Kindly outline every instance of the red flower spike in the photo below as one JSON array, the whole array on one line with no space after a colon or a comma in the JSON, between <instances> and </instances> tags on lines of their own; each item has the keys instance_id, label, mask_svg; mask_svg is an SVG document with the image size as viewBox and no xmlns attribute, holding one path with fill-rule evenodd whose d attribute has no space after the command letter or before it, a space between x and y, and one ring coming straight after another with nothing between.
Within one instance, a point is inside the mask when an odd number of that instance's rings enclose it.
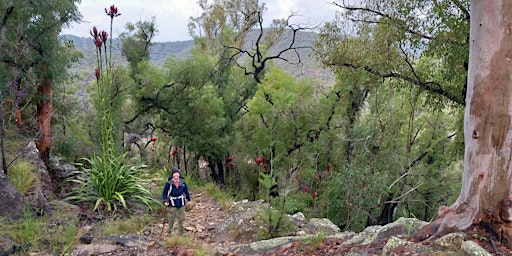
<instances>
[{"instance_id":1,"label":"red flower spike","mask_svg":"<svg viewBox=\"0 0 512 256\"><path fill-rule=\"evenodd\" d=\"M309 186L305 185L302 187L304 192L309 192Z\"/></svg>"},{"instance_id":2,"label":"red flower spike","mask_svg":"<svg viewBox=\"0 0 512 256\"><path fill-rule=\"evenodd\" d=\"M104 43L107 41L108 35L106 31L102 31L101 34L101 36L100 36L102 40L103 44Z\"/></svg>"},{"instance_id":3,"label":"red flower spike","mask_svg":"<svg viewBox=\"0 0 512 256\"><path fill-rule=\"evenodd\" d=\"M152 136L151 141L157 141L157 137L153 137Z\"/></svg>"},{"instance_id":4,"label":"red flower spike","mask_svg":"<svg viewBox=\"0 0 512 256\"><path fill-rule=\"evenodd\" d=\"M100 70L101 69L97 68L95 70L95 75L97 80L99 80L100 76Z\"/></svg>"},{"instance_id":5,"label":"red flower spike","mask_svg":"<svg viewBox=\"0 0 512 256\"><path fill-rule=\"evenodd\" d=\"M229 162L233 161L233 158L232 157L228 157L225 159Z\"/></svg>"},{"instance_id":6,"label":"red flower spike","mask_svg":"<svg viewBox=\"0 0 512 256\"><path fill-rule=\"evenodd\" d=\"M94 26L92 30L90 32L91 35L95 40L98 36L98 31L96 27Z\"/></svg>"},{"instance_id":7,"label":"red flower spike","mask_svg":"<svg viewBox=\"0 0 512 256\"><path fill-rule=\"evenodd\" d=\"M101 48L102 44L103 43L101 38L100 37L96 37L96 40L95 38L94 42L97 48Z\"/></svg>"},{"instance_id":8,"label":"red flower spike","mask_svg":"<svg viewBox=\"0 0 512 256\"><path fill-rule=\"evenodd\" d=\"M317 197L318 196L318 192L316 190L313 194L313 197Z\"/></svg>"},{"instance_id":9,"label":"red flower spike","mask_svg":"<svg viewBox=\"0 0 512 256\"><path fill-rule=\"evenodd\" d=\"M121 15L118 11L117 7L116 7L113 5L111 5L108 11L106 7L105 9L105 13L112 18Z\"/></svg>"},{"instance_id":10,"label":"red flower spike","mask_svg":"<svg viewBox=\"0 0 512 256\"><path fill-rule=\"evenodd\" d=\"M325 167L326 167L326 171L329 175L331 167L331 163L330 162L326 162Z\"/></svg>"},{"instance_id":11,"label":"red flower spike","mask_svg":"<svg viewBox=\"0 0 512 256\"><path fill-rule=\"evenodd\" d=\"M174 149L175 150L172 150L169 154L173 156L177 154L178 154L178 150Z\"/></svg>"},{"instance_id":12,"label":"red flower spike","mask_svg":"<svg viewBox=\"0 0 512 256\"><path fill-rule=\"evenodd\" d=\"M269 166L268 165L264 165L263 168L268 171L269 170Z\"/></svg>"},{"instance_id":13,"label":"red flower spike","mask_svg":"<svg viewBox=\"0 0 512 256\"><path fill-rule=\"evenodd\" d=\"M255 160L257 165L261 165L265 160L265 158L261 157L257 157L259 158L255 158L257 159Z\"/></svg>"}]
</instances>

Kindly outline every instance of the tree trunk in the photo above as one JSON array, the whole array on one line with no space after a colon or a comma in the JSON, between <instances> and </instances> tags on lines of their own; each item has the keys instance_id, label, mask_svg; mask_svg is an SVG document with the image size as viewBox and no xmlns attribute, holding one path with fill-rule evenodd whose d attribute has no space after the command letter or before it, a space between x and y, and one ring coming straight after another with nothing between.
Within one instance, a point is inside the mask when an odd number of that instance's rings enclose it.
<instances>
[{"instance_id":1,"label":"tree trunk","mask_svg":"<svg viewBox=\"0 0 512 256\"><path fill-rule=\"evenodd\" d=\"M512 95L512 35L512 1L504 0L487 1L483 0L471 0L470 48L466 108L464 120L465 151L464 168L461 193L455 203L448 207L443 206L439 210L439 217L416 234L414 238L418 241L426 239L426 243L448 233L468 229L473 224L487 223L504 241L511 249L512 211L512 195L512 121L511 117L512 111L511 99Z\"/></svg>"},{"instance_id":2,"label":"tree trunk","mask_svg":"<svg viewBox=\"0 0 512 256\"><path fill-rule=\"evenodd\" d=\"M41 159L48 167L50 153L51 135L51 126L52 104L52 96L51 79L47 77L43 81L43 82L38 88L38 94L40 98L37 104L37 117L39 128L39 132L36 140L36 144Z\"/></svg>"}]
</instances>

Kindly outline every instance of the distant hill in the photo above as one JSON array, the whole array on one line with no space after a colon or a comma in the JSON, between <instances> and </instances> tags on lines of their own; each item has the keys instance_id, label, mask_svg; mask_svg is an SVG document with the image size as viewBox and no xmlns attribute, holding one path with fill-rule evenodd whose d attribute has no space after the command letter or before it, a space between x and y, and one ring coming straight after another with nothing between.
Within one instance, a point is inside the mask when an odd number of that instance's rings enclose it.
<instances>
[{"instance_id":1,"label":"distant hill","mask_svg":"<svg viewBox=\"0 0 512 256\"><path fill-rule=\"evenodd\" d=\"M334 79L330 71L320 67L319 63L312 57L310 49L301 49L299 52L302 64L292 64L281 61L276 61L276 65L293 74L297 77L307 77L325 82L332 83ZM194 45L193 39L187 41L165 42L156 42L150 49L150 62L157 66L163 67L166 60L170 57L181 59L191 56L190 52ZM77 49L83 53L84 57L80 62L73 65L72 69L77 72L85 71L89 73L93 71L97 65L96 54L95 47L91 37L84 38L71 35L63 35L68 41L73 41ZM310 32L301 32L297 34L295 46L312 46L317 38L317 34ZM115 38L112 45L114 63L125 65L127 63L121 55L120 49L121 41ZM275 54L288 46L291 41L291 30L284 38L269 49L269 54ZM247 38L244 48L248 49L252 47L257 39L258 34L254 33ZM289 53L283 56L293 62L299 61L294 54Z\"/></svg>"},{"instance_id":2,"label":"distant hill","mask_svg":"<svg viewBox=\"0 0 512 256\"><path fill-rule=\"evenodd\" d=\"M173 56L176 58L184 58L188 57L193 46L193 40L189 40L187 41L165 42L155 43L150 49L150 59L151 63L158 66L162 66L169 57ZM72 35L62 35L69 41L73 41L77 49L84 55L82 59L72 67L77 71L82 70L87 70L97 66L96 63L97 59L95 46L91 37L79 37ZM113 58L115 62L123 65L126 64L126 60L122 57L120 49L121 45L121 41L118 38L114 39L112 44Z\"/></svg>"}]
</instances>

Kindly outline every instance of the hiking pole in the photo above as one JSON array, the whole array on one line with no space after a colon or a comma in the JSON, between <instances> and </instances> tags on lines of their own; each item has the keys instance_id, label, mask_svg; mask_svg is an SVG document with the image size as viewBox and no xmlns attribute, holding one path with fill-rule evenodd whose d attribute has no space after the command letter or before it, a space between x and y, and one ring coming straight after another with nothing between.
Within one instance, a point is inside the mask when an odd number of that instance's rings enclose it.
<instances>
[{"instance_id":1,"label":"hiking pole","mask_svg":"<svg viewBox=\"0 0 512 256\"><path fill-rule=\"evenodd\" d=\"M161 235L160 235L163 239L163 236L165 228L166 219L167 215L166 217L167 206L164 205L163 219L162 228Z\"/></svg>"}]
</instances>

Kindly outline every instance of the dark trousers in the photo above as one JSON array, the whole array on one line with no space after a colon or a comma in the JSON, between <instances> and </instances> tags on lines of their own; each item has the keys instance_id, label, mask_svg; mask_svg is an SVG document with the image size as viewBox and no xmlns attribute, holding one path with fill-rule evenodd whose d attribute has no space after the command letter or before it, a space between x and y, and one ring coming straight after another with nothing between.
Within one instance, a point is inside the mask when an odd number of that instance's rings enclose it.
<instances>
[{"instance_id":1,"label":"dark trousers","mask_svg":"<svg viewBox=\"0 0 512 256\"><path fill-rule=\"evenodd\" d=\"M168 233L171 234L173 229L175 219L178 217L178 230L179 234L182 234L184 230L183 228L183 224L185 219L185 206L180 207L180 208L169 206L167 210L167 212L169 219L169 224Z\"/></svg>"}]
</instances>

